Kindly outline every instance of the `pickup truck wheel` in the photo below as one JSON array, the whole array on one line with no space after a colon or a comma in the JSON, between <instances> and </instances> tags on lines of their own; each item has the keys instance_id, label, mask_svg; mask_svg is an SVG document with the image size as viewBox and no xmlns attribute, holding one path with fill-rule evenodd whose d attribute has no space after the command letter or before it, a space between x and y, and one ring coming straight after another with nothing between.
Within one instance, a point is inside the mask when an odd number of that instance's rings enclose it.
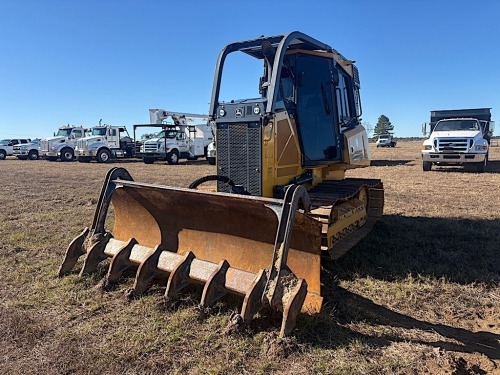
<instances>
[{"instance_id":1,"label":"pickup truck wheel","mask_svg":"<svg viewBox=\"0 0 500 375\"><path fill-rule=\"evenodd\" d=\"M6 151L4 150L0 150L0 160L5 160L6 158Z\"/></svg>"},{"instance_id":2,"label":"pickup truck wheel","mask_svg":"<svg viewBox=\"0 0 500 375\"><path fill-rule=\"evenodd\" d=\"M148 157L144 157L143 160L144 163L147 164L153 164L155 160L154 158Z\"/></svg>"},{"instance_id":3,"label":"pickup truck wheel","mask_svg":"<svg viewBox=\"0 0 500 375\"><path fill-rule=\"evenodd\" d=\"M486 156L483 162L477 163L476 168L478 173L484 173L486 169L487 161L487 156Z\"/></svg>"},{"instance_id":4,"label":"pickup truck wheel","mask_svg":"<svg viewBox=\"0 0 500 375\"><path fill-rule=\"evenodd\" d=\"M104 149L101 150L100 149L96 156L96 159L98 163L107 163L109 162L111 158L111 154L108 150Z\"/></svg>"},{"instance_id":5,"label":"pickup truck wheel","mask_svg":"<svg viewBox=\"0 0 500 375\"><path fill-rule=\"evenodd\" d=\"M69 148L64 148L61 152L61 161L66 162L68 162L73 161L74 157L74 153L73 149Z\"/></svg>"},{"instance_id":6,"label":"pickup truck wheel","mask_svg":"<svg viewBox=\"0 0 500 375\"><path fill-rule=\"evenodd\" d=\"M433 162L423 161L423 171L431 171L432 163Z\"/></svg>"},{"instance_id":7,"label":"pickup truck wheel","mask_svg":"<svg viewBox=\"0 0 500 375\"><path fill-rule=\"evenodd\" d=\"M29 151L28 155L28 159L31 160L38 160L39 156L39 155L37 150L32 150L30 151Z\"/></svg>"},{"instance_id":8,"label":"pickup truck wheel","mask_svg":"<svg viewBox=\"0 0 500 375\"><path fill-rule=\"evenodd\" d=\"M179 158L179 152L175 149L168 153L166 157L167 163L171 165L178 164Z\"/></svg>"}]
</instances>

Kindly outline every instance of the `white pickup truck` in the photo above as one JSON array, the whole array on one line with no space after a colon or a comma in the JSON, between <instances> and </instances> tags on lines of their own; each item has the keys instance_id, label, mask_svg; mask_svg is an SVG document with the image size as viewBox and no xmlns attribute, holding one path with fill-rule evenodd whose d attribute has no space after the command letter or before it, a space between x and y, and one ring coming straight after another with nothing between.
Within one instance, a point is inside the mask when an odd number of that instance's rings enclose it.
<instances>
[{"instance_id":1,"label":"white pickup truck","mask_svg":"<svg viewBox=\"0 0 500 375\"><path fill-rule=\"evenodd\" d=\"M17 157L18 159L23 160L37 160L39 157L39 148L41 143L41 139L35 139L26 144L22 143L18 144L13 147L13 155Z\"/></svg>"},{"instance_id":2,"label":"white pickup truck","mask_svg":"<svg viewBox=\"0 0 500 375\"><path fill-rule=\"evenodd\" d=\"M5 140L0 140L0 160L5 160L7 156L12 156L14 153L14 146L20 144L27 144L31 142L31 140L29 139L3 139Z\"/></svg>"},{"instance_id":3,"label":"white pickup truck","mask_svg":"<svg viewBox=\"0 0 500 375\"><path fill-rule=\"evenodd\" d=\"M380 135L376 142L376 147L395 147L397 142L394 139L393 141L392 135L388 134L384 134Z\"/></svg>"}]
</instances>

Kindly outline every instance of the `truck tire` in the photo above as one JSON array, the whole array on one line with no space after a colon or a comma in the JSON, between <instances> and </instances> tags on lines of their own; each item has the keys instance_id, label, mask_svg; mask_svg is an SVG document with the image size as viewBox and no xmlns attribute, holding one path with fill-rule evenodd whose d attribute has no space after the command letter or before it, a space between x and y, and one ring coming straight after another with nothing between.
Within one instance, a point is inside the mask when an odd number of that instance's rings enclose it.
<instances>
[{"instance_id":1,"label":"truck tire","mask_svg":"<svg viewBox=\"0 0 500 375\"><path fill-rule=\"evenodd\" d=\"M61 150L61 155L60 157L61 161L65 162L69 162L74 160L74 153L73 149L69 148L65 148Z\"/></svg>"},{"instance_id":2,"label":"truck tire","mask_svg":"<svg viewBox=\"0 0 500 375\"><path fill-rule=\"evenodd\" d=\"M477 172L479 173L483 173L485 172L487 163L488 157L486 156L483 162L478 163L476 164Z\"/></svg>"},{"instance_id":3,"label":"truck tire","mask_svg":"<svg viewBox=\"0 0 500 375\"><path fill-rule=\"evenodd\" d=\"M431 171L432 163L433 162L423 161L423 171Z\"/></svg>"},{"instance_id":4,"label":"truck tire","mask_svg":"<svg viewBox=\"0 0 500 375\"><path fill-rule=\"evenodd\" d=\"M153 164L155 160L155 158L148 157L144 157L143 160L144 164Z\"/></svg>"},{"instance_id":5,"label":"truck tire","mask_svg":"<svg viewBox=\"0 0 500 375\"><path fill-rule=\"evenodd\" d=\"M206 158L207 160L209 165L215 165L216 163L216 158L214 157L208 157Z\"/></svg>"},{"instance_id":6,"label":"truck tire","mask_svg":"<svg viewBox=\"0 0 500 375\"><path fill-rule=\"evenodd\" d=\"M171 151L166 155L167 164L173 165L178 164L179 160L179 152L175 149Z\"/></svg>"},{"instance_id":7,"label":"truck tire","mask_svg":"<svg viewBox=\"0 0 500 375\"><path fill-rule=\"evenodd\" d=\"M28 154L28 159L31 160L38 160L39 156L38 151L36 150L30 150Z\"/></svg>"},{"instance_id":8,"label":"truck tire","mask_svg":"<svg viewBox=\"0 0 500 375\"><path fill-rule=\"evenodd\" d=\"M111 154L109 150L105 149L100 149L102 150L99 150L96 156L96 159L98 163L106 163L110 162L111 158Z\"/></svg>"},{"instance_id":9,"label":"truck tire","mask_svg":"<svg viewBox=\"0 0 500 375\"><path fill-rule=\"evenodd\" d=\"M0 149L0 160L5 160L7 155L6 156L6 151L2 149L1 151Z\"/></svg>"}]
</instances>

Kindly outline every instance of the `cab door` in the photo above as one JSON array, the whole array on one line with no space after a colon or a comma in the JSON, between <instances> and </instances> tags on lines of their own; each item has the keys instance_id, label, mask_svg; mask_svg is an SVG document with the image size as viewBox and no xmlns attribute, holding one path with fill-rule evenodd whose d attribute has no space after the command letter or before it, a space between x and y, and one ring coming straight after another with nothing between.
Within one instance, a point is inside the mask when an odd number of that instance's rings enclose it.
<instances>
[{"instance_id":1,"label":"cab door","mask_svg":"<svg viewBox=\"0 0 500 375\"><path fill-rule=\"evenodd\" d=\"M109 148L119 148L119 137L118 132L116 128L108 128L107 133L107 143Z\"/></svg>"},{"instance_id":2,"label":"cab door","mask_svg":"<svg viewBox=\"0 0 500 375\"><path fill-rule=\"evenodd\" d=\"M179 150L181 153L186 152L190 151L189 150L188 140L185 132L181 131L179 131L176 137L177 143Z\"/></svg>"},{"instance_id":3,"label":"cab door","mask_svg":"<svg viewBox=\"0 0 500 375\"><path fill-rule=\"evenodd\" d=\"M296 61L297 99L298 128L304 156L304 164L309 165L340 160L342 155L337 117L337 110L334 99L335 91L333 62L329 58L303 54L298 54Z\"/></svg>"}]
</instances>

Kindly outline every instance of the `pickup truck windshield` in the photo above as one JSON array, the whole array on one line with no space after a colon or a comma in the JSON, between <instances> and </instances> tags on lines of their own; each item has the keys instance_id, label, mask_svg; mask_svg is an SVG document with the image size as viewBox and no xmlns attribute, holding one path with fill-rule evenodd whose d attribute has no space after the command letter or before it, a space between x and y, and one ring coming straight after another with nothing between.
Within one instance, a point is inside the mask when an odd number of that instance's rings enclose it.
<instances>
[{"instance_id":1,"label":"pickup truck windshield","mask_svg":"<svg viewBox=\"0 0 500 375\"><path fill-rule=\"evenodd\" d=\"M0 141L0 145L5 146L7 146L10 141L11 140L6 139L4 140L2 140Z\"/></svg>"},{"instance_id":2,"label":"pickup truck windshield","mask_svg":"<svg viewBox=\"0 0 500 375\"><path fill-rule=\"evenodd\" d=\"M444 121L440 121L435 125L434 131L461 131L480 130L479 123L475 120L448 120Z\"/></svg>"}]
</instances>

